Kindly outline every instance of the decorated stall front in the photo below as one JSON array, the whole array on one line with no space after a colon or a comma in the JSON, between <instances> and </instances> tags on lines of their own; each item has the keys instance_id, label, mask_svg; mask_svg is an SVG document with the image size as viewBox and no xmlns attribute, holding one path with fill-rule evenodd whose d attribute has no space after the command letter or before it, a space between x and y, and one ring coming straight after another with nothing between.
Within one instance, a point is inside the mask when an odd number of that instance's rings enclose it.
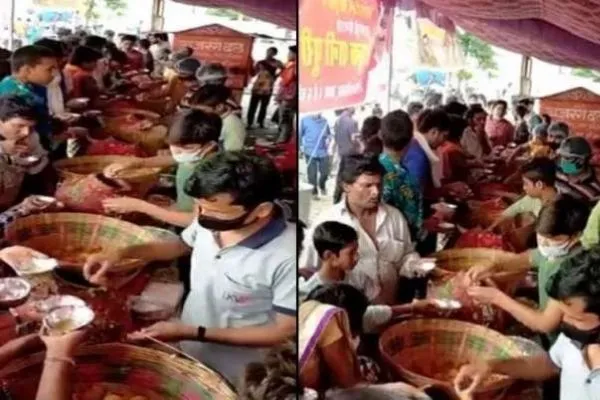
<instances>
[{"instance_id":1,"label":"decorated stall front","mask_svg":"<svg viewBox=\"0 0 600 400\"><path fill-rule=\"evenodd\" d=\"M568 124L573 134L586 138L595 150L592 162L595 166L600 166L600 124L600 95L582 87L579 87L540 98L540 106L541 112L550 115L553 121L561 121Z\"/></svg>"},{"instance_id":2,"label":"decorated stall front","mask_svg":"<svg viewBox=\"0 0 600 400\"><path fill-rule=\"evenodd\" d=\"M252 63L251 55L254 41L254 37L234 30L218 24L213 24L174 33L174 47L176 51L188 46L194 50L194 56L204 63L220 63L227 68L229 76L227 84L233 91L235 99L239 102L251 75Z\"/></svg>"}]
</instances>

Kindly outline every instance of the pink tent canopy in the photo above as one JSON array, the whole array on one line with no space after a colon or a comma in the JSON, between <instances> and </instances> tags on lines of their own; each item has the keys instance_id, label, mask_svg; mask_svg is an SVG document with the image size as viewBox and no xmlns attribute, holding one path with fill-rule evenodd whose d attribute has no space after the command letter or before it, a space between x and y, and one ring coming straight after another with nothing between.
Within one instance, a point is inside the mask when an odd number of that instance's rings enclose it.
<instances>
[{"instance_id":1,"label":"pink tent canopy","mask_svg":"<svg viewBox=\"0 0 600 400\"><path fill-rule=\"evenodd\" d=\"M250 17L258 19L278 25L291 30L295 30L297 25L297 2L285 0L175 0L176 2L183 3L195 6L207 7L230 8Z\"/></svg>"},{"instance_id":2,"label":"pink tent canopy","mask_svg":"<svg viewBox=\"0 0 600 400\"><path fill-rule=\"evenodd\" d=\"M446 22L441 16L449 18L456 25L497 46L519 53L557 64L576 67L600 68L600 0L517 0L505 1L483 0L399 0L399 4L404 8L416 8L420 15L442 23Z\"/></svg>"}]
</instances>

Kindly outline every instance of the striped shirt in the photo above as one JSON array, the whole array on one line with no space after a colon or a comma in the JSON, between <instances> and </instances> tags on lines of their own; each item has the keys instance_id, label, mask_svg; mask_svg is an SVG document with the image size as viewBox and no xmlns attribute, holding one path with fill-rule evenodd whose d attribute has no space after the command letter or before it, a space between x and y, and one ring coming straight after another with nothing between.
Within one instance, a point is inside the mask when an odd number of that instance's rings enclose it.
<instances>
[{"instance_id":1,"label":"striped shirt","mask_svg":"<svg viewBox=\"0 0 600 400\"><path fill-rule=\"evenodd\" d=\"M594 172L591 170L579 177L574 177L569 180L569 176L559 172L557 174L556 188L560 194L566 194L574 197L580 200L587 201L593 205L600 200L600 184Z\"/></svg>"}]
</instances>

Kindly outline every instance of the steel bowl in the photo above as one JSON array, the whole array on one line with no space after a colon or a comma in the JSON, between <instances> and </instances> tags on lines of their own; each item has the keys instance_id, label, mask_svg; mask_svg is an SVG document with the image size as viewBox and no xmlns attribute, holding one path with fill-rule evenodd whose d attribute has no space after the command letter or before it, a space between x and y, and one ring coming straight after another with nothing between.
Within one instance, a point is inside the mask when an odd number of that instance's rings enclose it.
<instances>
[{"instance_id":1,"label":"steel bowl","mask_svg":"<svg viewBox=\"0 0 600 400\"><path fill-rule=\"evenodd\" d=\"M95 315L92 309L86 306L67 306L51 310L43 320L44 329L45 327L47 333L53 336L62 335L78 330L87 326L93 322Z\"/></svg>"},{"instance_id":2,"label":"steel bowl","mask_svg":"<svg viewBox=\"0 0 600 400\"><path fill-rule=\"evenodd\" d=\"M26 279L10 277L12 278L6 278L0 279L0 308L11 308L16 307L26 302L31 292L32 286Z\"/></svg>"},{"instance_id":3,"label":"steel bowl","mask_svg":"<svg viewBox=\"0 0 600 400\"><path fill-rule=\"evenodd\" d=\"M56 309L66 307L78 307L87 306L84 300L74 296L68 295L53 295L44 300L42 300L36 303L36 307L37 311L45 314L50 312Z\"/></svg>"}]
</instances>

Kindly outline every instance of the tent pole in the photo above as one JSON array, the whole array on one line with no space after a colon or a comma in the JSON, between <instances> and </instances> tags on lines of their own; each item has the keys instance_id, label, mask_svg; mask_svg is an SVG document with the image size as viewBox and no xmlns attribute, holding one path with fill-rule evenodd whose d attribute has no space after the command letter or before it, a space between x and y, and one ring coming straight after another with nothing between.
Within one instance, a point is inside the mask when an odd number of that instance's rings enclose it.
<instances>
[{"instance_id":1,"label":"tent pole","mask_svg":"<svg viewBox=\"0 0 600 400\"><path fill-rule=\"evenodd\" d=\"M387 111L388 113L392 111L391 108L392 94L393 90L392 88L394 65L393 60L395 40L394 41L395 31L395 22L396 10L395 6L391 6L392 10L391 26L389 28L391 31L390 45L389 52L389 71L388 82L387 105Z\"/></svg>"},{"instance_id":2,"label":"tent pole","mask_svg":"<svg viewBox=\"0 0 600 400\"><path fill-rule=\"evenodd\" d=\"M10 11L9 30L8 49L12 51L14 50L13 45L14 47L14 33L15 11L15 0L10 0Z\"/></svg>"},{"instance_id":3,"label":"tent pole","mask_svg":"<svg viewBox=\"0 0 600 400\"><path fill-rule=\"evenodd\" d=\"M165 0L153 0L152 15L152 31L157 32L163 31L164 27L164 18Z\"/></svg>"},{"instance_id":4,"label":"tent pole","mask_svg":"<svg viewBox=\"0 0 600 400\"><path fill-rule=\"evenodd\" d=\"M532 60L530 56L526 56L522 56L521 68L520 81L519 94L522 96L529 96L531 93L531 84L532 64Z\"/></svg>"}]
</instances>

